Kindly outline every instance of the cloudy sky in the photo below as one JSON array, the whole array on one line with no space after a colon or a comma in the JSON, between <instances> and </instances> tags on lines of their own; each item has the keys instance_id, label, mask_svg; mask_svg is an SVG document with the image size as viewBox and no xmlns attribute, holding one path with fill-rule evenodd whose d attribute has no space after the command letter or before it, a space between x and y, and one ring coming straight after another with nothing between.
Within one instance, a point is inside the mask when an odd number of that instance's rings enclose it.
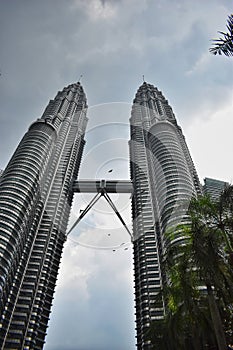
<instances>
[{"instance_id":1,"label":"cloudy sky","mask_svg":"<svg viewBox=\"0 0 233 350\"><path fill-rule=\"evenodd\" d=\"M128 155L127 151L128 123L131 103L144 75L146 81L158 87L169 101L183 130L201 180L206 176L233 182L233 164L232 160L233 138L233 58L209 55L208 49L211 44L210 38L218 38L217 30L224 31L227 18L233 11L233 3L229 0L46 0L0 0L0 121L0 169L4 168L17 145L30 124L41 115L48 102L65 86L78 80L81 74L90 109L88 113L90 120L87 135L87 143L80 178L128 178ZM127 235L105 203L100 203L71 235L65 246L45 350L128 350L135 349L132 261L132 250ZM113 197L114 202L121 210L126 222L130 225L130 201L128 195ZM78 211L90 200L90 195L78 195L70 218L74 219ZM115 170L108 174L110 168Z\"/></svg>"}]
</instances>

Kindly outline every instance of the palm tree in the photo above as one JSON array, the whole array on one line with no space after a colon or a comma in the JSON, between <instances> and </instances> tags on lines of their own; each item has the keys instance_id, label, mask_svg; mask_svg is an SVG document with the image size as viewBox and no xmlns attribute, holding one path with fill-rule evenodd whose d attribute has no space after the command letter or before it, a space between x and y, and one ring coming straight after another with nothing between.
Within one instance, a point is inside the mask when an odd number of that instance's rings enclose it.
<instances>
[{"instance_id":1,"label":"palm tree","mask_svg":"<svg viewBox=\"0 0 233 350\"><path fill-rule=\"evenodd\" d=\"M215 349L216 341L214 335L214 331L210 322L210 314L209 310L206 306L206 300L205 296L199 288L200 282L196 269L190 269L189 249L184 246L170 246L166 253L166 260L165 267L167 275L167 281L164 285L160 295L157 295L157 300L161 300L161 293L166 307L166 314L164 318L154 321L151 326L148 337L151 340L155 350L187 350L185 349L194 350Z\"/></svg>"},{"instance_id":2,"label":"palm tree","mask_svg":"<svg viewBox=\"0 0 233 350\"><path fill-rule=\"evenodd\" d=\"M221 194L218 203L217 202L218 208L218 223L219 227L223 233L226 249L225 248L226 254L226 258L233 271L233 185L227 185ZM223 318L225 321L225 330L228 343L233 343L233 317L232 294L232 290L229 296L229 300L226 300L225 304L223 308ZM228 278L232 278L230 275Z\"/></svg>"},{"instance_id":3,"label":"palm tree","mask_svg":"<svg viewBox=\"0 0 233 350\"><path fill-rule=\"evenodd\" d=\"M228 263L229 249L231 250L233 226L233 187L227 189L217 202L211 201L209 197L204 196L191 201L189 208L190 224L178 227L185 239L182 245L170 245L165 255L164 272L167 281L162 291L163 298L167 309L166 318L151 325L150 333L152 341L156 349L174 350L169 344L173 342L175 349L213 349L226 350L226 334L228 338L228 343L232 342L232 333L231 329L233 314L232 310L233 300L233 267ZM174 234L178 231L176 227ZM172 234L168 232L168 237Z\"/></svg>"},{"instance_id":4,"label":"palm tree","mask_svg":"<svg viewBox=\"0 0 233 350\"><path fill-rule=\"evenodd\" d=\"M228 21L227 28L229 32L228 33L222 32L220 31L219 33L224 36L222 38L213 40L214 44L214 47L210 48L209 50L213 55L219 54L219 55L223 54L227 56L233 56L233 15L232 13L229 17L228 15Z\"/></svg>"},{"instance_id":5,"label":"palm tree","mask_svg":"<svg viewBox=\"0 0 233 350\"><path fill-rule=\"evenodd\" d=\"M207 298L213 326L219 350L226 349L226 339L220 311L220 301L224 305L228 302L233 300L232 295L233 297L233 281L232 270L226 260L226 234L220 229L218 219L218 205L210 200L210 198L205 196L198 199L192 199L189 209L189 213L191 220L190 233L191 237L190 252L190 257L200 276L200 281L206 286L207 294Z\"/></svg>"},{"instance_id":6,"label":"palm tree","mask_svg":"<svg viewBox=\"0 0 233 350\"><path fill-rule=\"evenodd\" d=\"M182 227L183 231L182 237L186 236L186 244L178 245L169 245L166 251L163 270L167 278L160 293L155 300L155 305L159 300L163 299L166 306L166 314L163 319L157 320L152 323L148 337L152 342L154 349L171 350L196 350L207 349L208 344L212 349L215 344L213 328L209 321L210 315L208 308L205 307L206 302L199 288L200 282L197 270L192 268L190 264L189 233L186 227ZM172 233L169 231L169 237ZM182 229L178 228L179 232Z\"/></svg>"},{"instance_id":7,"label":"palm tree","mask_svg":"<svg viewBox=\"0 0 233 350\"><path fill-rule=\"evenodd\" d=\"M233 186L231 185L227 185L224 189L221 194L218 203L217 201L218 208L218 212L219 218L218 216L219 227L222 231L224 233L227 250L229 253L229 261L233 266L233 259L232 255L233 251Z\"/></svg>"}]
</instances>

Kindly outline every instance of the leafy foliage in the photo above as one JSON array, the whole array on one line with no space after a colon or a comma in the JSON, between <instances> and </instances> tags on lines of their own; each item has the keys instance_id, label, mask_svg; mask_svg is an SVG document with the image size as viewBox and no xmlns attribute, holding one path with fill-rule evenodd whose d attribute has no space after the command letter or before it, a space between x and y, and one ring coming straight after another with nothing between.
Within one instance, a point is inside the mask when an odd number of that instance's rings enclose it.
<instances>
[{"instance_id":1,"label":"leafy foliage","mask_svg":"<svg viewBox=\"0 0 233 350\"><path fill-rule=\"evenodd\" d=\"M227 33L219 31L219 33L223 36L222 38L213 40L214 44L214 46L208 50L214 55L218 54L221 55L223 54L227 56L233 56L233 14L228 17L227 26L228 31Z\"/></svg>"},{"instance_id":2,"label":"leafy foliage","mask_svg":"<svg viewBox=\"0 0 233 350\"><path fill-rule=\"evenodd\" d=\"M233 185L225 188L218 201L213 201L207 196L202 196L191 201L188 212L191 224L179 225L178 230L186 240L181 244L170 244L164 256L163 272L166 277L161 293L166 307L166 316L153 322L147 335L153 345L153 349L176 350L188 349L192 350L217 349L226 349L226 344L233 343L233 265L231 261L232 256L233 210ZM161 294L156 297L161 300ZM171 237L170 231L167 237Z\"/></svg>"}]
</instances>

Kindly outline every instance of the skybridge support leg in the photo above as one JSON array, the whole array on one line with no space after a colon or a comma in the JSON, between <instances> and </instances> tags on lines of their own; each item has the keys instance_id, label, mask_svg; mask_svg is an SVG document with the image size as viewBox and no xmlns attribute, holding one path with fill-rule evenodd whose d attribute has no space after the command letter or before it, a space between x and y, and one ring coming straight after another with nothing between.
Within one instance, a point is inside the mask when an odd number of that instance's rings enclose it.
<instances>
[{"instance_id":1,"label":"skybridge support leg","mask_svg":"<svg viewBox=\"0 0 233 350\"><path fill-rule=\"evenodd\" d=\"M84 210L83 210L78 218L69 230L66 235L68 236L70 233L77 225L81 220L87 213L95 204L100 198L102 196L101 193L97 193L90 202Z\"/></svg>"},{"instance_id":2,"label":"skybridge support leg","mask_svg":"<svg viewBox=\"0 0 233 350\"><path fill-rule=\"evenodd\" d=\"M120 220L123 225L130 236L132 242L133 238L133 237L130 231L127 226L122 217L118 211L116 207L107 193L106 191L104 194L103 194L105 198L114 211L117 216Z\"/></svg>"}]
</instances>

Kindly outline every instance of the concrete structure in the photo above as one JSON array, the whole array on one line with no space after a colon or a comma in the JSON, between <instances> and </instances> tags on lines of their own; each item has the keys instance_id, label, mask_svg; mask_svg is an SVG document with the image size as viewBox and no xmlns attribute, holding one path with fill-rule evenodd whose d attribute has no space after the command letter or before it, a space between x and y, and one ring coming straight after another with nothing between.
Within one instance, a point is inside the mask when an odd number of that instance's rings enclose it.
<instances>
[{"instance_id":1,"label":"concrete structure","mask_svg":"<svg viewBox=\"0 0 233 350\"><path fill-rule=\"evenodd\" d=\"M228 183L223 181L210 178L205 178L204 181L203 191L205 194L209 194L211 198L215 200L218 199L221 193L227 185L229 185Z\"/></svg>"},{"instance_id":2,"label":"concrete structure","mask_svg":"<svg viewBox=\"0 0 233 350\"><path fill-rule=\"evenodd\" d=\"M145 82L138 89L133 105L130 122L131 126L130 155L131 178L134 189L134 194L132 202L134 244L135 295L136 299L136 319L137 345L138 349L151 349L150 342L146 340L146 333L151 321L164 316L165 311L162 299L156 306L153 299L162 287L164 278L162 260L168 244L179 244L184 239L176 228L178 224L188 222L187 209L191 197L201 192L201 186L181 129L178 125L174 114L166 99L159 90L152 85ZM169 230L176 231L175 237L170 237L166 234Z\"/></svg>"},{"instance_id":3,"label":"concrete structure","mask_svg":"<svg viewBox=\"0 0 233 350\"><path fill-rule=\"evenodd\" d=\"M64 243L66 239L66 232L73 195L72 185L77 176L84 145L84 135L87 122L86 112L87 106L85 94L79 82L68 86L58 93L54 100L50 101L41 118L33 123L23 138L0 178L0 295L1 299L0 312L0 349L42 349L46 332L60 260Z\"/></svg>"},{"instance_id":4,"label":"concrete structure","mask_svg":"<svg viewBox=\"0 0 233 350\"><path fill-rule=\"evenodd\" d=\"M156 306L153 299L160 290L166 277L163 272L162 258L169 244L178 244L184 240L177 227L178 224L188 222L187 209L191 197L201 192L201 187L181 129L178 125L172 109L160 91L152 85L144 82L138 90L132 108L131 123L130 157L131 181L113 180L76 180L82 156L87 119L86 115L87 105L85 94L80 83L70 85L57 94L54 100L50 101L42 117L30 126L0 178L0 345L2 349L42 349L44 342L62 250L67 234L67 225L74 192L90 192L96 194L77 220L75 226L103 195L129 234L134 246L137 344L138 349L150 349L150 344L146 339L146 333L151 321L164 316L165 310L162 299ZM132 193L133 236L111 199L107 193ZM170 229L176 234L171 237L165 233Z\"/></svg>"}]
</instances>

